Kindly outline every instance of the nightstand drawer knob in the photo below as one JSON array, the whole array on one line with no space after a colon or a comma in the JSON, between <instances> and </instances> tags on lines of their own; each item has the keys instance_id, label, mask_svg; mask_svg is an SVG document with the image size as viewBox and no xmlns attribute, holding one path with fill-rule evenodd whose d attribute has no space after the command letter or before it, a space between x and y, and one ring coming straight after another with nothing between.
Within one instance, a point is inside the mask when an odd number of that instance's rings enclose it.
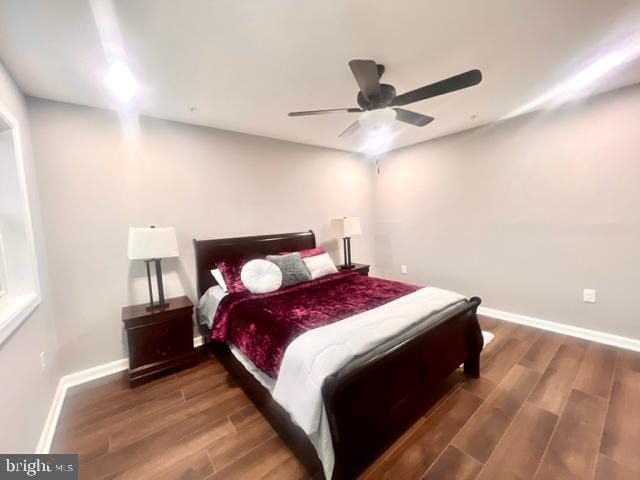
<instances>
[{"instance_id":1,"label":"nightstand drawer knob","mask_svg":"<svg viewBox=\"0 0 640 480\"><path fill-rule=\"evenodd\" d=\"M167 356L171 351L172 350L171 347L166 347L165 349L159 350L158 351L159 355L163 356Z\"/></svg>"}]
</instances>

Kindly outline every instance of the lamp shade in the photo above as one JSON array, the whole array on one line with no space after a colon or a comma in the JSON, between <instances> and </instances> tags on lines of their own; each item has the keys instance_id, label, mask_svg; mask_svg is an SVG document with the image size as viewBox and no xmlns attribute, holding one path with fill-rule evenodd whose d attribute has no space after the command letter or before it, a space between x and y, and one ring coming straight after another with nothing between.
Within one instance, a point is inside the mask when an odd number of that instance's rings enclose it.
<instances>
[{"instance_id":1,"label":"lamp shade","mask_svg":"<svg viewBox=\"0 0 640 480\"><path fill-rule=\"evenodd\" d=\"M128 258L131 260L139 260L156 259L174 257L178 257L178 249L176 235L173 227L154 228L156 227L144 228L130 227L128 241Z\"/></svg>"},{"instance_id":2,"label":"lamp shade","mask_svg":"<svg viewBox=\"0 0 640 480\"><path fill-rule=\"evenodd\" d=\"M342 237L349 237L359 235L363 234L362 233L359 217L342 217L344 218L335 219L335 223L338 231L338 234Z\"/></svg>"}]
</instances>

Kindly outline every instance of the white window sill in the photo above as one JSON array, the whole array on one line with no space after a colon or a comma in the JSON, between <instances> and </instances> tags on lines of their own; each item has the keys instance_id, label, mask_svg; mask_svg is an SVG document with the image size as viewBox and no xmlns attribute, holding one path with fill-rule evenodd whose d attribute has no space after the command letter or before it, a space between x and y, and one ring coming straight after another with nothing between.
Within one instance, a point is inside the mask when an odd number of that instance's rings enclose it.
<instances>
[{"instance_id":1,"label":"white window sill","mask_svg":"<svg viewBox=\"0 0 640 480\"><path fill-rule=\"evenodd\" d=\"M0 298L0 346L36 308L40 303L41 300L39 295L34 293L17 296L6 295Z\"/></svg>"}]
</instances>

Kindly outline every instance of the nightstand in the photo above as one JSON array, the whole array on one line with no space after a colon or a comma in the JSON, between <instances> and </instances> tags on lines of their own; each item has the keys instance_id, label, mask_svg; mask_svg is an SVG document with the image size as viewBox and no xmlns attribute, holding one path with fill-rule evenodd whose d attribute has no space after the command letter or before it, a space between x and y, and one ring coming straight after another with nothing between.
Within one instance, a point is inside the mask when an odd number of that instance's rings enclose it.
<instances>
[{"instance_id":1,"label":"nightstand","mask_svg":"<svg viewBox=\"0 0 640 480\"><path fill-rule=\"evenodd\" d=\"M127 334L129 353L129 386L134 387L151 380L168 372L194 365L197 357L194 349L192 319L193 303L185 296L168 299L168 306L152 310L146 310L147 304L122 307L122 320Z\"/></svg>"},{"instance_id":2,"label":"nightstand","mask_svg":"<svg viewBox=\"0 0 640 480\"><path fill-rule=\"evenodd\" d=\"M337 265L338 270L343 273L354 272L360 273L361 275L368 276L370 267L370 265L365 264L353 263L353 268L349 269L343 269L343 265Z\"/></svg>"}]
</instances>

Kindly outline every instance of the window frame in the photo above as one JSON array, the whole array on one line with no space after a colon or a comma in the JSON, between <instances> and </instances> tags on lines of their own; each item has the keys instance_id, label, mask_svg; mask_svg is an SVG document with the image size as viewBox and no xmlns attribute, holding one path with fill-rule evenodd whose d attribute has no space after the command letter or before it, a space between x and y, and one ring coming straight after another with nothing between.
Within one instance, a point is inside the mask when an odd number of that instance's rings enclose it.
<instances>
[{"instance_id":1,"label":"window frame","mask_svg":"<svg viewBox=\"0 0 640 480\"><path fill-rule=\"evenodd\" d=\"M19 292L14 291L11 286L11 277L8 270L6 244L0 236L0 274L3 280L0 298L0 347L19 327L41 303L41 291L30 203L23 155L22 130L18 121L4 103L0 102L0 119L8 125L13 143L14 160L18 179L18 186L23 208L21 215L25 228L26 246L28 253L24 268L29 270L25 274L29 279L27 288L21 288Z\"/></svg>"}]
</instances>

